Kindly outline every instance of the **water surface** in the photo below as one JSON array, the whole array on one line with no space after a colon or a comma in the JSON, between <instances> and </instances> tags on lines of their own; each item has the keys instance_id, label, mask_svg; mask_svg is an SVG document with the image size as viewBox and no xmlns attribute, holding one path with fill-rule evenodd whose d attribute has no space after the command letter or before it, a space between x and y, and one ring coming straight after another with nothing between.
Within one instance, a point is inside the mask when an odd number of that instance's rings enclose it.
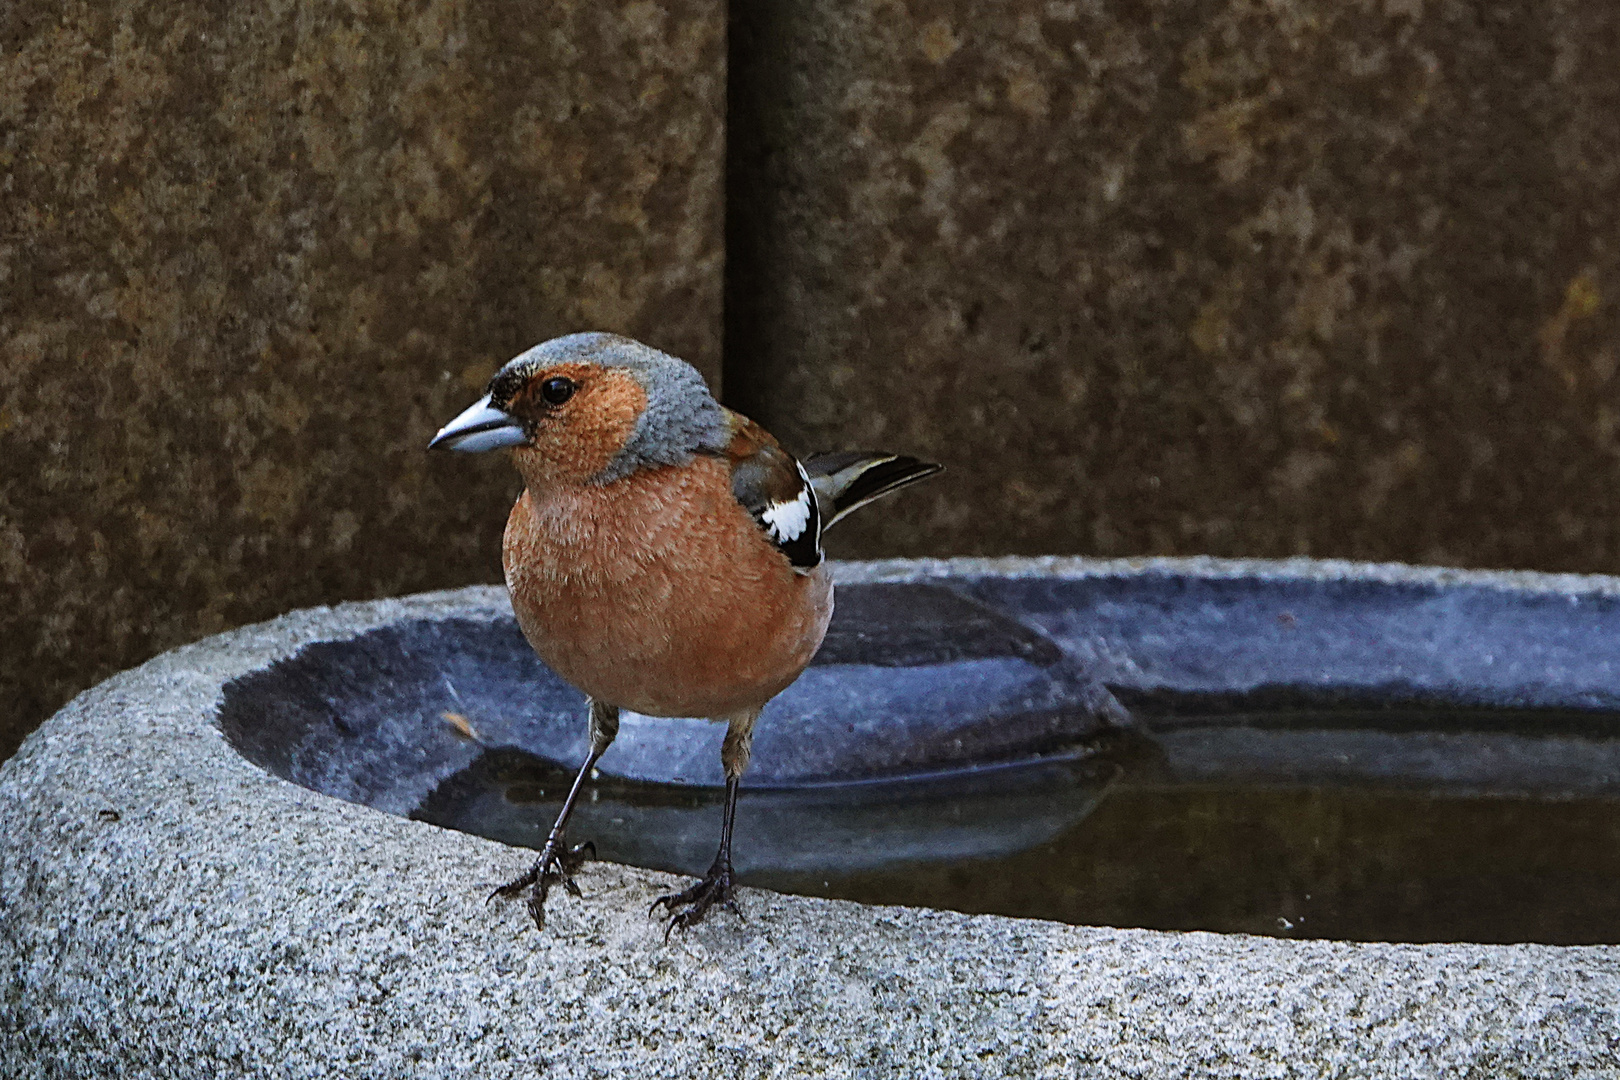
<instances>
[{"instance_id":1,"label":"water surface","mask_svg":"<svg viewBox=\"0 0 1620 1080\"><path fill-rule=\"evenodd\" d=\"M1407 710L1161 716L1150 742L1100 743L1088 753L890 783L745 789L738 813L737 865L744 882L793 893L1100 925L1356 940L1582 943L1620 943L1620 741L1620 717L1505 710ZM712 858L720 814L720 790L601 777L570 835L594 840L605 858L697 875ZM414 816L515 844L539 846L571 778L565 768L521 755L492 756L440 788Z\"/></svg>"}]
</instances>

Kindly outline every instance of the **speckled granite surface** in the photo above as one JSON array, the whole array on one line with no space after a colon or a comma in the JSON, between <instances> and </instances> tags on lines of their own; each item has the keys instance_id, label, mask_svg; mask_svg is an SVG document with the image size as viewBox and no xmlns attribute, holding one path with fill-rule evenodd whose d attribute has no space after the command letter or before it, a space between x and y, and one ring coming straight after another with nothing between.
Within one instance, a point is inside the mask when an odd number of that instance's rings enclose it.
<instances>
[{"instance_id":1,"label":"speckled granite surface","mask_svg":"<svg viewBox=\"0 0 1620 1080\"><path fill-rule=\"evenodd\" d=\"M734 192L726 374L729 398L795 446L893 445L947 462L946 479L833 535L838 552L1308 555L1611 572L1620 568L1620 145L1620 10L1605 0L1368 0L1154 0L1125 4L1030 0L988 6L932 0L904 7L875 2L738 4L734 18L731 186Z\"/></svg>"},{"instance_id":2,"label":"speckled granite surface","mask_svg":"<svg viewBox=\"0 0 1620 1080\"><path fill-rule=\"evenodd\" d=\"M1620 962L1613 947L1381 945L1105 929L798 898L745 889L746 924L722 918L666 945L645 907L674 878L595 863L581 880L587 900L559 898L543 935L513 906L486 906L483 892L524 860L517 850L314 794L264 773L231 750L212 719L222 683L315 641L347 637L398 619L493 617L506 611L501 591L476 589L296 613L177 650L82 694L0 768L0 1077L405 1076L1072 1077L1608 1077L1620 1072ZM1120 565L984 564L989 572L1121 573ZM1501 587L1610 591L1614 583L1502 577ZM1443 572L1372 566L1372 577L1445 581ZM908 570L893 564L838 572L891 581ZM1351 568L1280 565L1276 575L1343 574ZM1182 563L1181 570L1217 575L1255 568Z\"/></svg>"},{"instance_id":3,"label":"speckled granite surface","mask_svg":"<svg viewBox=\"0 0 1620 1080\"><path fill-rule=\"evenodd\" d=\"M555 332L618 329L672 350L719 374L725 15L712 0L611 3L269 3L249 4L15 1L0 5L0 592L0 757L72 691L172 644L310 603L498 578L499 531L517 480L503 461L440 460L422 452L433 431L472 399L499 362Z\"/></svg>"}]
</instances>

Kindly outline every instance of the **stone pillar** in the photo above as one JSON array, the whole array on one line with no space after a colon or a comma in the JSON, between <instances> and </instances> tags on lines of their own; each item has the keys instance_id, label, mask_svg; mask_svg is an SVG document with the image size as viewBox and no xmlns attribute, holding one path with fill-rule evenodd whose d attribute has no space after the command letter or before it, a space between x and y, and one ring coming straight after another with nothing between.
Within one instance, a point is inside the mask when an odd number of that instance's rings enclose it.
<instances>
[{"instance_id":1,"label":"stone pillar","mask_svg":"<svg viewBox=\"0 0 1620 1080\"><path fill-rule=\"evenodd\" d=\"M502 360L556 332L617 329L683 355L719 375L725 10L714 0L577 3L358 0L335 4L16 0L0 8L0 593L0 757L70 692L181 641L306 604L499 578L499 537L517 481L506 462L424 454L433 430L473 399Z\"/></svg>"},{"instance_id":2,"label":"stone pillar","mask_svg":"<svg viewBox=\"0 0 1620 1080\"><path fill-rule=\"evenodd\" d=\"M1311 555L1573 570L1620 571L1620 9L1605 0L1140 0L1012 0L1008 3L765 0L737 6L733 30L727 393L797 450L868 444L939 457L948 476L834 532L830 545L841 554L1017 553Z\"/></svg>"}]
</instances>

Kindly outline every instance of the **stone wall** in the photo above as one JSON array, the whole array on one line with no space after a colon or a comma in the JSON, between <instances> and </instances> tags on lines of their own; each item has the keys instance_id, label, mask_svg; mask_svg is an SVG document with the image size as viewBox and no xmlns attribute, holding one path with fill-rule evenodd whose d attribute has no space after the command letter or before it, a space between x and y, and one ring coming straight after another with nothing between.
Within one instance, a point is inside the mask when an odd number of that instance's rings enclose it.
<instances>
[{"instance_id":1,"label":"stone wall","mask_svg":"<svg viewBox=\"0 0 1620 1080\"><path fill-rule=\"evenodd\" d=\"M951 472L834 532L835 555L1011 553L1312 555L1565 570L1620 570L1620 78L1620 13L1606 0L1011 0L1007 3L739 0L728 15L718 0L524 4L451 1L237 4L17 0L0 10L0 461L0 755L75 689L181 641L298 606L498 578L498 531L517 482L503 461L426 456L422 444L507 355L556 332L592 327L627 332L699 363L726 395L800 451L867 444L938 457Z\"/></svg>"},{"instance_id":2,"label":"stone wall","mask_svg":"<svg viewBox=\"0 0 1620 1080\"><path fill-rule=\"evenodd\" d=\"M841 527L830 545L842 552L1307 555L1567 570L1620 571L1620 8L1601 0L1049 0L807 3L767 0L734 8L726 393L792 445L887 444L939 457L952 471L930 488Z\"/></svg>"},{"instance_id":3,"label":"stone wall","mask_svg":"<svg viewBox=\"0 0 1620 1080\"><path fill-rule=\"evenodd\" d=\"M0 757L72 692L158 651L214 631L304 605L499 578L499 534L517 481L505 461L423 453L432 432L474 398L499 362L551 334L595 326L630 333L683 354L717 376L721 328L724 11L714 0L555 3L363 0L341 4L19 0L0 6L0 581Z\"/></svg>"}]
</instances>

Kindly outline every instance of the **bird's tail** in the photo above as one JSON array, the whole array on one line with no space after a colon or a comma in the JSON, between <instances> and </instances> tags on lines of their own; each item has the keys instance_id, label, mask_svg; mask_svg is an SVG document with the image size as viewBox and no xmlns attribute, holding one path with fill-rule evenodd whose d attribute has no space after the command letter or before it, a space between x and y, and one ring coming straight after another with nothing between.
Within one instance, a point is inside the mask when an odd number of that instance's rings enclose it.
<instances>
[{"instance_id":1,"label":"bird's tail","mask_svg":"<svg viewBox=\"0 0 1620 1080\"><path fill-rule=\"evenodd\" d=\"M942 471L944 466L901 455L862 451L843 451L811 455L802 462L817 497L823 528L829 527L854 510L897 489Z\"/></svg>"}]
</instances>

